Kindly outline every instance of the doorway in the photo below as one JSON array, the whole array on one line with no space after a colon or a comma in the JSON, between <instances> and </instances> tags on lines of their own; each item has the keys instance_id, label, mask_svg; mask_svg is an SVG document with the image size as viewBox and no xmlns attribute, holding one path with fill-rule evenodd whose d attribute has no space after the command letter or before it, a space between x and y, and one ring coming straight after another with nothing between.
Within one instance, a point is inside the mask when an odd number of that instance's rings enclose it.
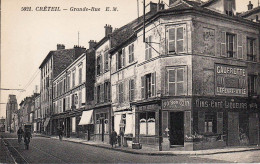
<instances>
[{"instance_id":1,"label":"doorway","mask_svg":"<svg viewBox=\"0 0 260 164\"><path fill-rule=\"evenodd\" d=\"M171 146L176 145L184 145L184 112L171 112L170 115L170 123L169 136L170 144Z\"/></svg>"},{"instance_id":2,"label":"doorway","mask_svg":"<svg viewBox=\"0 0 260 164\"><path fill-rule=\"evenodd\" d=\"M70 117L69 117L67 118L66 119L66 137L68 137L69 139L70 135Z\"/></svg>"},{"instance_id":3,"label":"doorway","mask_svg":"<svg viewBox=\"0 0 260 164\"><path fill-rule=\"evenodd\" d=\"M240 143L239 138L239 113L237 112L228 112L228 146L239 146Z\"/></svg>"},{"instance_id":4,"label":"doorway","mask_svg":"<svg viewBox=\"0 0 260 164\"><path fill-rule=\"evenodd\" d=\"M103 143L104 141L104 130L105 132L104 123L104 119L100 119L101 125L101 139Z\"/></svg>"}]
</instances>

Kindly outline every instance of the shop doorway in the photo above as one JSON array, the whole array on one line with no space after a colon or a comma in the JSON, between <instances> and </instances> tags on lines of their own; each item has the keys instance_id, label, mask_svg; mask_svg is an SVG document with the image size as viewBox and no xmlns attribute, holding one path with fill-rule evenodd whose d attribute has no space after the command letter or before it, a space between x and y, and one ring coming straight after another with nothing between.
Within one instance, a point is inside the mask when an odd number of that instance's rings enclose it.
<instances>
[{"instance_id":1,"label":"shop doorway","mask_svg":"<svg viewBox=\"0 0 260 164\"><path fill-rule=\"evenodd\" d=\"M68 117L68 119L67 117L65 121L66 131L66 137L68 137L69 139L70 135L70 117Z\"/></svg>"},{"instance_id":2,"label":"shop doorway","mask_svg":"<svg viewBox=\"0 0 260 164\"><path fill-rule=\"evenodd\" d=\"M251 145L255 145L258 144L258 139L259 135L258 137L259 133L258 135L259 131L259 123L258 114L256 113L252 113L251 115L250 113L249 120L249 142Z\"/></svg>"},{"instance_id":3,"label":"shop doorway","mask_svg":"<svg viewBox=\"0 0 260 164\"><path fill-rule=\"evenodd\" d=\"M240 145L239 132L239 113L237 112L228 112L228 146L238 146Z\"/></svg>"},{"instance_id":4,"label":"shop doorway","mask_svg":"<svg viewBox=\"0 0 260 164\"><path fill-rule=\"evenodd\" d=\"M184 112L171 112L170 115L170 127L169 131L170 143L171 146L178 145L184 145Z\"/></svg>"},{"instance_id":5,"label":"shop doorway","mask_svg":"<svg viewBox=\"0 0 260 164\"><path fill-rule=\"evenodd\" d=\"M101 126L101 139L103 143L104 141L104 130L105 132L104 123L104 119L102 119L100 120Z\"/></svg>"}]
</instances>

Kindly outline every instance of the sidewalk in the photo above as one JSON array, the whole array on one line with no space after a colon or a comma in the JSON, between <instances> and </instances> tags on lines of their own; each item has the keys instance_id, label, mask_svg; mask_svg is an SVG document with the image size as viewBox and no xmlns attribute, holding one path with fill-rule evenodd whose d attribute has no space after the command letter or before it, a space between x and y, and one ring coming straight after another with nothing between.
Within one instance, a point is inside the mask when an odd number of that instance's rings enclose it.
<instances>
[{"instance_id":1,"label":"sidewalk","mask_svg":"<svg viewBox=\"0 0 260 164\"><path fill-rule=\"evenodd\" d=\"M76 138L65 138L64 136L63 141L65 141L88 145L96 147L99 147L116 151L118 151L135 154L150 155L209 155L213 154L230 153L240 152L253 151L260 150L260 146L240 147L229 147L221 149L198 150L196 151L160 151L157 149L143 146L142 149L133 149L130 147L120 147L112 148L111 145L101 142L87 141L82 139ZM40 134L36 134L36 135L46 137L53 139L60 139L56 136L48 136Z\"/></svg>"},{"instance_id":2,"label":"sidewalk","mask_svg":"<svg viewBox=\"0 0 260 164\"><path fill-rule=\"evenodd\" d=\"M5 144L6 143L2 140L4 139L0 139L0 163L15 163L14 160L11 155Z\"/></svg>"}]
</instances>

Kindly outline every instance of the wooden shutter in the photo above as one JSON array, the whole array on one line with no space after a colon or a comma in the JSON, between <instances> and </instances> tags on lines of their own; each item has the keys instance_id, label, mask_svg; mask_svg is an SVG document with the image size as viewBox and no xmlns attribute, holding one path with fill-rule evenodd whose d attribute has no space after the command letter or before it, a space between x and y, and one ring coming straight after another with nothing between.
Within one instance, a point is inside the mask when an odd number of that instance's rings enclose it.
<instances>
[{"instance_id":1,"label":"wooden shutter","mask_svg":"<svg viewBox=\"0 0 260 164\"><path fill-rule=\"evenodd\" d=\"M148 60L149 58L148 44L147 41L148 43L148 38L146 38L145 41L145 60Z\"/></svg>"},{"instance_id":2,"label":"wooden shutter","mask_svg":"<svg viewBox=\"0 0 260 164\"><path fill-rule=\"evenodd\" d=\"M182 26L180 27L178 27L176 33L176 40L177 44L176 42L176 48L177 52L184 52L184 27Z\"/></svg>"},{"instance_id":3,"label":"wooden shutter","mask_svg":"<svg viewBox=\"0 0 260 164\"><path fill-rule=\"evenodd\" d=\"M145 76L142 76L141 79L141 91L142 99L145 99Z\"/></svg>"},{"instance_id":4,"label":"wooden shutter","mask_svg":"<svg viewBox=\"0 0 260 164\"><path fill-rule=\"evenodd\" d=\"M203 111L199 111L198 114L198 130L199 134L203 134L205 131L205 113Z\"/></svg>"},{"instance_id":5,"label":"wooden shutter","mask_svg":"<svg viewBox=\"0 0 260 164\"><path fill-rule=\"evenodd\" d=\"M132 58L131 62L134 61L134 42L132 45L132 51L131 60Z\"/></svg>"},{"instance_id":6,"label":"wooden shutter","mask_svg":"<svg viewBox=\"0 0 260 164\"><path fill-rule=\"evenodd\" d=\"M126 66L125 65L125 48L123 48L122 51L122 67Z\"/></svg>"},{"instance_id":7,"label":"wooden shutter","mask_svg":"<svg viewBox=\"0 0 260 164\"><path fill-rule=\"evenodd\" d=\"M237 37L237 58L239 59L243 59L243 39L242 34L238 34Z\"/></svg>"},{"instance_id":8,"label":"wooden shutter","mask_svg":"<svg viewBox=\"0 0 260 164\"><path fill-rule=\"evenodd\" d=\"M257 56L260 56L258 55L257 54L257 45L256 38L253 42L253 53L255 60L253 61L257 61Z\"/></svg>"},{"instance_id":9,"label":"wooden shutter","mask_svg":"<svg viewBox=\"0 0 260 164\"><path fill-rule=\"evenodd\" d=\"M100 55L100 74L104 73L103 72L103 64L102 55Z\"/></svg>"},{"instance_id":10,"label":"wooden shutter","mask_svg":"<svg viewBox=\"0 0 260 164\"><path fill-rule=\"evenodd\" d=\"M111 88L111 84L112 83L108 82L107 90L108 94L107 92L107 98L109 102L111 99L111 94L110 96L111 92L110 94L111 90L110 91Z\"/></svg>"},{"instance_id":11,"label":"wooden shutter","mask_svg":"<svg viewBox=\"0 0 260 164\"><path fill-rule=\"evenodd\" d=\"M221 53L220 51L221 56L227 57L226 44L226 32L221 32Z\"/></svg>"},{"instance_id":12,"label":"wooden shutter","mask_svg":"<svg viewBox=\"0 0 260 164\"><path fill-rule=\"evenodd\" d=\"M100 102L104 102L104 85L106 84L101 84L100 87Z\"/></svg>"},{"instance_id":13,"label":"wooden shutter","mask_svg":"<svg viewBox=\"0 0 260 164\"><path fill-rule=\"evenodd\" d=\"M234 48L233 52L234 50L233 58L237 58L237 50L238 46L236 45L238 45L237 41L238 39L238 35L234 35Z\"/></svg>"},{"instance_id":14,"label":"wooden shutter","mask_svg":"<svg viewBox=\"0 0 260 164\"><path fill-rule=\"evenodd\" d=\"M152 44L152 36L150 34L149 39L149 54L148 52L149 56L149 59L153 58L152 57L152 46L151 48Z\"/></svg>"},{"instance_id":15,"label":"wooden shutter","mask_svg":"<svg viewBox=\"0 0 260 164\"><path fill-rule=\"evenodd\" d=\"M94 102L97 103L97 87L94 87Z\"/></svg>"},{"instance_id":16,"label":"wooden shutter","mask_svg":"<svg viewBox=\"0 0 260 164\"><path fill-rule=\"evenodd\" d=\"M172 28L168 30L168 52L171 53L175 52L176 48L175 47L175 28Z\"/></svg>"},{"instance_id":17,"label":"wooden shutter","mask_svg":"<svg viewBox=\"0 0 260 164\"><path fill-rule=\"evenodd\" d=\"M151 74L151 96L156 96L156 85L155 87L156 83L156 72L155 72Z\"/></svg>"},{"instance_id":18,"label":"wooden shutter","mask_svg":"<svg viewBox=\"0 0 260 164\"><path fill-rule=\"evenodd\" d=\"M219 134L223 134L223 112L217 112L217 133Z\"/></svg>"}]
</instances>

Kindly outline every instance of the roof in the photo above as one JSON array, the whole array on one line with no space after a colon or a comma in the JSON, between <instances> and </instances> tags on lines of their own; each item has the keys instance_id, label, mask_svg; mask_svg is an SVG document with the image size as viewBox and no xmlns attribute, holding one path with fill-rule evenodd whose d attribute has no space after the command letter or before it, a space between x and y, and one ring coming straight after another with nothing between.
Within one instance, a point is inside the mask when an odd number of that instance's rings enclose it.
<instances>
[{"instance_id":1,"label":"roof","mask_svg":"<svg viewBox=\"0 0 260 164\"><path fill-rule=\"evenodd\" d=\"M208 1L203 3L202 6L205 7L206 7L212 4L213 3L217 2L219 0L210 0Z\"/></svg>"},{"instance_id":2,"label":"roof","mask_svg":"<svg viewBox=\"0 0 260 164\"><path fill-rule=\"evenodd\" d=\"M239 16L244 17L246 17L254 14L259 12L260 14L260 6L259 6L257 7L256 7L252 9L247 11L240 14L239 15Z\"/></svg>"}]
</instances>

